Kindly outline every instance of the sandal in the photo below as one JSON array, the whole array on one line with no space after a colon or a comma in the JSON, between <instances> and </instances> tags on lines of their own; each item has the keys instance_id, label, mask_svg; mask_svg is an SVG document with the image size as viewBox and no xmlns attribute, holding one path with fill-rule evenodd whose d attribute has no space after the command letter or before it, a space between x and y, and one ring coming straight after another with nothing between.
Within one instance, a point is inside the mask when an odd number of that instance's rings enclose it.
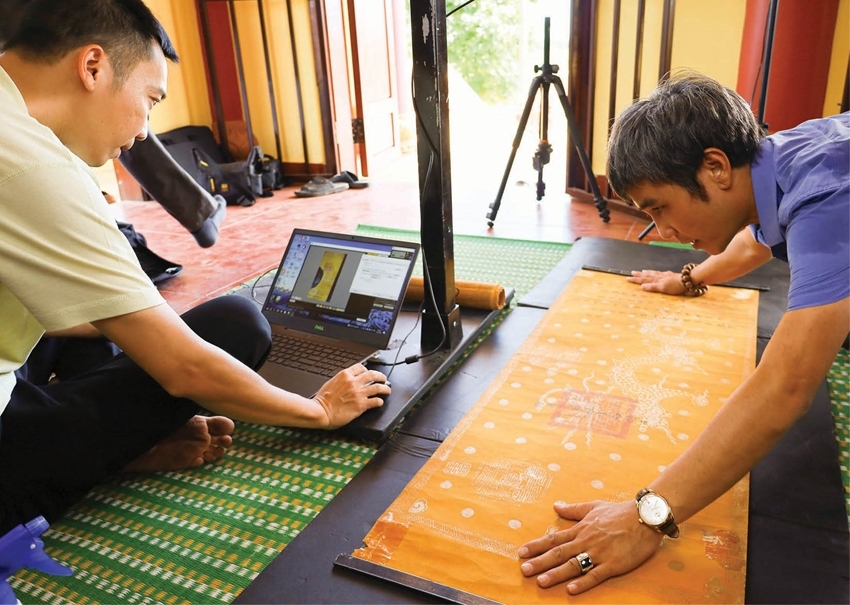
<instances>
[{"instance_id":1,"label":"sandal","mask_svg":"<svg viewBox=\"0 0 850 605\"><path fill-rule=\"evenodd\" d=\"M294 191L297 197L317 197L340 192L349 189L348 183L339 183L333 182L324 177L318 176L312 179L308 182L299 190Z\"/></svg>"},{"instance_id":2,"label":"sandal","mask_svg":"<svg viewBox=\"0 0 850 605\"><path fill-rule=\"evenodd\" d=\"M346 170L330 178L330 180L335 183L347 183L351 189L358 189L368 187L369 183L365 180L360 180L357 175L349 171Z\"/></svg>"}]
</instances>

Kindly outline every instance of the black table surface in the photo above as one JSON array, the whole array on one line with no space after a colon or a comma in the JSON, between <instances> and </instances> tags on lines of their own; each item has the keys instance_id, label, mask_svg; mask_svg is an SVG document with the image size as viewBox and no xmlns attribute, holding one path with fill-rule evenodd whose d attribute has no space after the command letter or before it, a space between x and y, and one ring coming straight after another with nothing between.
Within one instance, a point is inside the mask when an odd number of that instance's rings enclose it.
<instances>
[{"instance_id":1,"label":"black table surface","mask_svg":"<svg viewBox=\"0 0 850 605\"><path fill-rule=\"evenodd\" d=\"M235 603L436 603L444 600L333 565L334 559L361 546L365 535L487 387L519 347L572 276L581 266L595 266L621 273L635 267L680 270L682 265L701 256L694 251L587 237L576 243L565 260L526 297L462 365L409 417L359 473L238 597ZM746 603L849 603L850 540L830 405L824 382L808 411L751 473L746 596ZM787 289L787 267L770 263L740 282L761 288L758 348L760 355L781 314Z\"/></svg>"}]
</instances>

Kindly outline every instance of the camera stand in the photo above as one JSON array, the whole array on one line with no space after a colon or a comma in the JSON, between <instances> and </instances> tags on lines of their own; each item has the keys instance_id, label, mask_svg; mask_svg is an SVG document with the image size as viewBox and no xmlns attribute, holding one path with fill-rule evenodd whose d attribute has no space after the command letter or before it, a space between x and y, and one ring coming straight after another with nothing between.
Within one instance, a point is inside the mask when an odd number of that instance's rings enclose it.
<instances>
[{"instance_id":1,"label":"camera stand","mask_svg":"<svg viewBox=\"0 0 850 605\"><path fill-rule=\"evenodd\" d=\"M543 167L549 162L552 148L548 140L548 113L549 109L548 96L550 85L554 86L564 110L566 116L570 138L576 148L593 194L596 207L604 223L610 220L607 203L601 193L583 144L580 133L575 123L574 115L561 80L556 74L560 67L549 64L550 32L550 18L545 17L544 62L542 66L535 66L535 73L540 72L532 81L528 96L513 143L512 150L495 201L490 204L487 215L488 225L492 227L501 204L501 199L534 102L538 92L542 91L540 123L539 131L540 141L533 158L534 169L538 171L537 192L537 201L541 200L545 191L545 184L543 180Z\"/></svg>"}]
</instances>

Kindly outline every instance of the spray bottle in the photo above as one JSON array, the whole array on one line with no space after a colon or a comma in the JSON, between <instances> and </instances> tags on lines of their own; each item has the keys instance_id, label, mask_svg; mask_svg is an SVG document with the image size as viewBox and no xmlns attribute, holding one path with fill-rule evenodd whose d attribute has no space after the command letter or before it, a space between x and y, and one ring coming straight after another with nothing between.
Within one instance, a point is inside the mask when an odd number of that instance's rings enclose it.
<instances>
[{"instance_id":1,"label":"spray bottle","mask_svg":"<svg viewBox=\"0 0 850 605\"><path fill-rule=\"evenodd\" d=\"M72 575L73 571L69 568L53 560L44 550L44 542L38 538L49 526L44 517L40 516L23 525L19 525L0 538L0 605L12 605L20 604L7 580L19 570L25 568L31 568L55 575L64 576Z\"/></svg>"}]
</instances>

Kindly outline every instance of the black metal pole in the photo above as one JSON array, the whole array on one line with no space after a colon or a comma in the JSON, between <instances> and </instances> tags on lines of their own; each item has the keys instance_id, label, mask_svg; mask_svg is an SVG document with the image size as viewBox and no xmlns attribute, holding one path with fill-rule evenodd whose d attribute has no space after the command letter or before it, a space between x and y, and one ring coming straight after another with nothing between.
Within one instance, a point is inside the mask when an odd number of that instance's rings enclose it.
<instances>
[{"instance_id":1,"label":"black metal pole","mask_svg":"<svg viewBox=\"0 0 850 605\"><path fill-rule=\"evenodd\" d=\"M426 303L422 319L421 344L423 351L430 351L437 348L452 349L460 343L463 335L459 308L455 299L455 292L449 128L448 83L445 0L410 0L412 39L414 106L417 117L417 142L420 196L421 234L423 261L429 279L425 279L425 301L431 300L432 293L437 309Z\"/></svg>"}]
</instances>

